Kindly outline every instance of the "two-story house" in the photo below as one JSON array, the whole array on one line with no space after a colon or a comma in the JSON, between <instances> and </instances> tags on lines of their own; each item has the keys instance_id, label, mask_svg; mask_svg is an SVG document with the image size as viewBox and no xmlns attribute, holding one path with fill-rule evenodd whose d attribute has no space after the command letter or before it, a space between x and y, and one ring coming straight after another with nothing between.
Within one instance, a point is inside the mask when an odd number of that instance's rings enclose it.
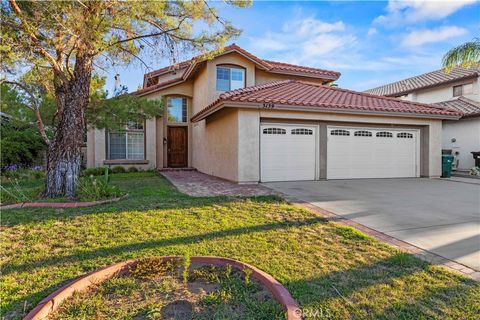
<instances>
[{"instance_id":1,"label":"two-story house","mask_svg":"<svg viewBox=\"0 0 480 320\"><path fill-rule=\"evenodd\" d=\"M365 91L368 93L424 103L428 103L461 112L462 116L459 121L445 120L443 124L442 145L443 149L451 150L455 157L454 168L460 170L470 170L475 163L471 152L480 152L480 84L479 79L480 69L476 68L467 69L463 68L457 68L449 72L438 70L378 87Z\"/></svg>"},{"instance_id":2,"label":"two-story house","mask_svg":"<svg viewBox=\"0 0 480 320\"><path fill-rule=\"evenodd\" d=\"M147 168L195 168L201 172L241 183L256 183L262 181L408 177L438 177L441 173L441 145L442 119L459 119L460 113L436 106L384 97L332 87L331 83L340 77L340 73L321 69L265 60L257 57L236 45L230 45L220 54L209 60L197 58L145 74L143 88L131 94L150 99L163 99L166 107L163 114L144 122L126 124L126 132L111 132L96 129L88 131L88 166L120 165Z\"/></svg>"}]
</instances>

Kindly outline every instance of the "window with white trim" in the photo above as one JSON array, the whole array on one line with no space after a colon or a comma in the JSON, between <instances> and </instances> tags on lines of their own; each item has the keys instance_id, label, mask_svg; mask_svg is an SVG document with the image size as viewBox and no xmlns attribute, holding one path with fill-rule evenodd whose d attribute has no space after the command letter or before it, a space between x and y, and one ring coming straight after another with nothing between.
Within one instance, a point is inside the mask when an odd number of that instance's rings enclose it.
<instances>
[{"instance_id":1,"label":"window with white trim","mask_svg":"<svg viewBox=\"0 0 480 320\"><path fill-rule=\"evenodd\" d=\"M397 138L406 138L411 139L413 138L413 134L409 133L402 132L397 134Z\"/></svg>"},{"instance_id":2,"label":"window with white trim","mask_svg":"<svg viewBox=\"0 0 480 320\"><path fill-rule=\"evenodd\" d=\"M377 132L376 135L376 137L383 137L392 138L393 136L394 135L390 132Z\"/></svg>"},{"instance_id":3,"label":"window with white trim","mask_svg":"<svg viewBox=\"0 0 480 320\"><path fill-rule=\"evenodd\" d=\"M245 69L239 67L221 66L217 66L216 73L216 91L227 91L244 88L245 86Z\"/></svg>"},{"instance_id":4,"label":"window with white trim","mask_svg":"<svg viewBox=\"0 0 480 320\"><path fill-rule=\"evenodd\" d=\"M267 128L263 129L263 134L279 134L284 135L286 134L286 130L282 128Z\"/></svg>"},{"instance_id":5,"label":"window with white trim","mask_svg":"<svg viewBox=\"0 0 480 320\"><path fill-rule=\"evenodd\" d=\"M295 128L297 129L292 129L291 132L292 135L313 135L313 130L309 129L301 128Z\"/></svg>"},{"instance_id":6,"label":"window with white trim","mask_svg":"<svg viewBox=\"0 0 480 320\"><path fill-rule=\"evenodd\" d=\"M372 132L368 131L363 131L364 130L360 131L356 131L354 132L354 136L363 137L370 137L372 136Z\"/></svg>"},{"instance_id":7,"label":"window with white trim","mask_svg":"<svg viewBox=\"0 0 480 320\"><path fill-rule=\"evenodd\" d=\"M331 135L338 136L349 136L350 134L350 132L346 130L338 129L334 130L333 129L330 133Z\"/></svg>"},{"instance_id":8,"label":"window with white trim","mask_svg":"<svg viewBox=\"0 0 480 320\"><path fill-rule=\"evenodd\" d=\"M119 131L111 131L107 132L108 138L107 144L108 148L107 156L109 160L145 160L144 150L145 142L144 121L130 121L123 127L126 129Z\"/></svg>"}]
</instances>

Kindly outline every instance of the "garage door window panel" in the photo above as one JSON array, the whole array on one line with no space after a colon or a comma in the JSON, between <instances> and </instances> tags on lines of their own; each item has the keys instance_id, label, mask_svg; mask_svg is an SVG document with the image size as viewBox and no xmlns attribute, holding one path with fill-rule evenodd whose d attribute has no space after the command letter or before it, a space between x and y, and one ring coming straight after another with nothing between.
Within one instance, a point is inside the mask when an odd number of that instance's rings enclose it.
<instances>
[{"instance_id":1,"label":"garage door window panel","mask_svg":"<svg viewBox=\"0 0 480 320\"><path fill-rule=\"evenodd\" d=\"M276 134L285 135L286 133L286 129L278 128L267 128L263 129L263 134Z\"/></svg>"},{"instance_id":2,"label":"garage door window panel","mask_svg":"<svg viewBox=\"0 0 480 320\"><path fill-rule=\"evenodd\" d=\"M387 138L393 138L393 134L390 132L385 132L381 131L383 132L378 132L376 133L376 137Z\"/></svg>"},{"instance_id":3,"label":"garage door window panel","mask_svg":"<svg viewBox=\"0 0 480 320\"><path fill-rule=\"evenodd\" d=\"M355 131L354 134L354 136L359 137L372 137L372 132L368 131Z\"/></svg>"},{"instance_id":4,"label":"garage door window panel","mask_svg":"<svg viewBox=\"0 0 480 320\"><path fill-rule=\"evenodd\" d=\"M398 133L397 136L397 138L412 139L413 139L413 134L409 133L407 133L401 132L403 133Z\"/></svg>"},{"instance_id":5,"label":"garage door window panel","mask_svg":"<svg viewBox=\"0 0 480 320\"><path fill-rule=\"evenodd\" d=\"M346 130L332 130L330 134L333 136L350 136L350 132Z\"/></svg>"},{"instance_id":6,"label":"garage door window panel","mask_svg":"<svg viewBox=\"0 0 480 320\"><path fill-rule=\"evenodd\" d=\"M313 135L313 130L302 128L298 128L296 129L292 129L291 132L292 135Z\"/></svg>"}]
</instances>

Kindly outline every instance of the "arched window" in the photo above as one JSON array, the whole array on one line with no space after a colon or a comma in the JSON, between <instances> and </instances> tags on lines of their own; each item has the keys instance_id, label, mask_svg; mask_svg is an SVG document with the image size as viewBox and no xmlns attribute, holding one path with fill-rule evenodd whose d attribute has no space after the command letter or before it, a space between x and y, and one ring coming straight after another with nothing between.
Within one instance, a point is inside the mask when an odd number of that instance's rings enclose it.
<instances>
[{"instance_id":1,"label":"arched window","mask_svg":"<svg viewBox=\"0 0 480 320\"><path fill-rule=\"evenodd\" d=\"M346 130L336 129L337 130L332 130L330 133L331 135L336 136L349 136L350 134L350 132Z\"/></svg>"},{"instance_id":2,"label":"arched window","mask_svg":"<svg viewBox=\"0 0 480 320\"><path fill-rule=\"evenodd\" d=\"M368 131L363 131L364 130L360 131L356 131L354 132L354 136L365 137L370 137L372 136L372 132Z\"/></svg>"},{"instance_id":3,"label":"arched window","mask_svg":"<svg viewBox=\"0 0 480 320\"><path fill-rule=\"evenodd\" d=\"M279 134L283 135L286 134L286 130L282 128L267 128L263 129L263 134Z\"/></svg>"},{"instance_id":4,"label":"arched window","mask_svg":"<svg viewBox=\"0 0 480 320\"><path fill-rule=\"evenodd\" d=\"M309 129L301 128L295 128L297 129L292 129L291 132L292 135L313 135L313 130Z\"/></svg>"}]
</instances>

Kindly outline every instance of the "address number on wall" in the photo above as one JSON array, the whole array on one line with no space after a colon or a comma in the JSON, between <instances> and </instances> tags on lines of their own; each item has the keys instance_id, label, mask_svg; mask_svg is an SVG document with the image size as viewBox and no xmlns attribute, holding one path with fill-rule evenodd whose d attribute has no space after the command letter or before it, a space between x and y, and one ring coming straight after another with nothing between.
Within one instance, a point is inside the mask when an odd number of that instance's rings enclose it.
<instances>
[{"instance_id":1,"label":"address number on wall","mask_svg":"<svg viewBox=\"0 0 480 320\"><path fill-rule=\"evenodd\" d=\"M271 109L275 108L275 104L273 103L263 103L263 108L266 109Z\"/></svg>"}]
</instances>

